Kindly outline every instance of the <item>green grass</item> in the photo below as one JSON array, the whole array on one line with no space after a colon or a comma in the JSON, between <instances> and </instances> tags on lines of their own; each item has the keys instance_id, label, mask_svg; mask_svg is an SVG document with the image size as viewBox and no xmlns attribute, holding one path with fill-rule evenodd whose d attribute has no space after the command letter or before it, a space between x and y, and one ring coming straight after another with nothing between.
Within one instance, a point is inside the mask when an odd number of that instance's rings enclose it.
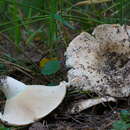
<instances>
[{"instance_id":1,"label":"green grass","mask_svg":"<svg viewBox=\"0 0 130 130\"><path fill-rule=\"evenodd\" d=\"M113 24L118 23L122 25L123 24L129 24L130 20L130 15L128 12L130 11L129 7L130 5L130 1L128 0L113 0L109 2L86 4L87 3L80 4L76 4L82 1L80 0L68 0L70 1L64 0L52 0L48 1L38 0L39 1L33 0L0 0L0 33L6 35L11 42L10 44L15 44L15 46L19 49L17 50L21 50L20 44L23 43L27 46L35 46L34 38L38 36L40 37L40 38L39 42L44 45L48 48L49 56L56 56L55 51L59 45L66 49L67 45L73 37L72 33L74 34L78 34L83 31L86 31L91 32L95 26L99 25L100 24ZM40 47L41 51L45 51L47 50L43 50ZM24 52L24 50L21 51Z\"/></svg>"},{"instance_id":2,"label":"green grass","mask_svg":"<svg viewBox=\"0 0 130 130\"><path fill-rule=\"evenodd\" d=\"M109 2L97 3L99 4L93 3L86 4L85 2L80 5L81 0L53 0L48 1L38 0L39 1L33 0L0 0L0 34L5 34L11 44L14 44L20 53L24 53L24 50L20 47L23 42L26 47L31 46L36 47L34 38L39 37L39 43L45 45L47 49L38 48L42 53L42 51L48 54L48 57L58 57L56 51L59 46L66 48L68 44L73 37L72 33L73 34L78 34L83 31L93 32L92 31L94 27L100 24L113 24L118 23L122 25L125 24L129 24L130 20L130 15L129 11L130 1L128 0L113 0ZM15 63L19 65L19 61Z\"/></svg>"},{"instance_id":3,"label":"green grass","mask_svg":"<svg viewBox=\"0 0 130 130\"><path fill-rule=\"evenodd\" d=\"M36 34L40 28L40 32L47 37L42 39L45 40L47 45L52 49L54 45L55 47L56 42L61 40L64 36L60 35L65 31L64 28L67 28L76 32L80 32L84 30L90 31L94 27L99 24L110 23L115 23L126 24L130 22L129 16L130 18L129 11L130 0L114 0L111 2L102 3L98 4L88 4L90 5L83 4L79 6L75 4L81 1L77 0L77 1L72 0L68 1L62 0L50 0L49 2L40 0L39 1L31 0L32 1L27 0L23 0L19 1L15 0L9 1L11 0L0 0L0 6L2 7L0 10L0 20L1 18L0 27L0 32L4 32L8 33L10 37L14 42L17 46L18 45L22 42L23 37L21 33L23 30L26 32L27 38L27 43L31 42L28 38L34 39L32 38ZM78 23L80 26L80 30L77 30L75 26L77 25ZM66 39L69 40L64 42L67 42L71 39ZM36 25L36 28L32 27ZM43 28L40 27L42 26Z\"/></svg>"}]
</instances>

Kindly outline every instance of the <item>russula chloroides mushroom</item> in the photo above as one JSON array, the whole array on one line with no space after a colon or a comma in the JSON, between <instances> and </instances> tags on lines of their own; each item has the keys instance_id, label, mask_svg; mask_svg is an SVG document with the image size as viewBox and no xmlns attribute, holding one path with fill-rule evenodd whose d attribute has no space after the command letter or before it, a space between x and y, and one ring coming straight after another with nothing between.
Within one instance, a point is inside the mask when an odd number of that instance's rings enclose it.
<instances>
[{"instance_id":1,"label":"russula chloroides mushroom","mask_svg":"<svg viewBox=\"0 0 130 130\"><path fill-rule=\"evenodd\" d=\"M66 59L66 65L69 69L68 74L68 78L70 85L78 88L82 88L84 90L94 92L102 97L106 96L117 97L127 97L130 93L130 30L129 26L112 25L108 24L103 24L105 25L100 25L94 29L92 35L86 32L81 33L80 35L75 38L74 39L69 45L65 53ZM88 108L89 104L83 107L85 108L83 109Z\"/></svg>"},{"instance_id":2,"label":"russula chloroides mushroom","mask_svg":"<svg viewBox=\"0 0 130 130\"><path fill-rule=\"evenodd\" d=\"M89 108L95 105L106 102L113 101L111 102L116 102L116 99L112 97L106 96L107 97L103 97L99 98L99 97L93 99L83 100L77 103L76 102L72 108L71 107L70 113L82 112L80 111L85 110L83 109L87 107L88 108Z\"/></svg>"},{"instance_id":3,"label":"russula chloroides mushroom","mask_svg":"<svg viewBox=\"0 0 130 130\"><path fill-rule=\"evenodd\" d=\"M5 105L4 111L3 115L1 112L0 117L1 121L7 123L5 124L19 126L26 125L32 123L37 120L46 116L47 115L57 107L62 101L65 95L66 91L66 84L65 82L61 82L60 85L56 86L52 86L36 85L28 85L28 86L21 82L16 80L13 78L6 76L1 76L0 79L0 90L2 90L5 95L7 99Z\"/></svg>"}]
</instances>

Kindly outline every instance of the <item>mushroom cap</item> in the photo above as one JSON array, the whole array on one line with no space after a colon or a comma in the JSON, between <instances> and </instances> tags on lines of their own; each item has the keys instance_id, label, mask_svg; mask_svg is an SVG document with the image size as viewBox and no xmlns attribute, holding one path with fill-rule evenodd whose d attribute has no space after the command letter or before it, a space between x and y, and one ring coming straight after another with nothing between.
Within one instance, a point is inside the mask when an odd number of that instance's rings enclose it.
<instances>
[{"instance_id":1,"label":"mushroom cap","mask_svg":"<svg viewBox=\"0 0 130 130\"><path fill-rule=\"evenodd\" d=\"M0 118L4 123L5 123L9 125L19 126L26 125L32 123L37 120L46 116L47 115L57 107L62 101L63 100L66 93L66 84L67 83L63 82L59 84L61 85L56 86L52 86L36 85L29 85L29 87L20 93L16 96L9 99L7 99L4 110L4 114L2 115L1 113Z\"/></svg>"},{"instance_id":2,"label":"mushroom cap","mask_svg":"<svg viewBox=\"0 0 130 130\"><path fill-rule=\"evenodd\" d=\"M130 35L129 31L130 29L128 26L124 26L107 24L103 24L96 27L92 33L94 36L86 32L83 32L75 38L72 41L69 45L65 53L66 59L66 65L69 69L68 74L68 79L71 85L80 88L94 92L103 96L107 95L117 97L124 97L129 95L130 93L130 39Z\"/></svg>"}]
</instances>

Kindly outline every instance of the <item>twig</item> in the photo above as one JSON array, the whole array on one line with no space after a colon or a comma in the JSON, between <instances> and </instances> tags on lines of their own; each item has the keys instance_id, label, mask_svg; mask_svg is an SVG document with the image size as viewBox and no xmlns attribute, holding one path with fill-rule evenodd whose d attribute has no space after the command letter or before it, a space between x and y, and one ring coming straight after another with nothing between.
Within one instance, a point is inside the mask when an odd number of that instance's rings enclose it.
<instances>
[{"instance_id":1,"label":"twig","mask_svg":"<svg viewBox=\"0 0 130 130\"><path fill-rule=\"evenodd\" d=\"M32 72L32 71L17 64L11 62L4 59L0 58L0 61L4 62L5 64L9 64L17 67L28 72Z\"/></svg>"}]
</instances>

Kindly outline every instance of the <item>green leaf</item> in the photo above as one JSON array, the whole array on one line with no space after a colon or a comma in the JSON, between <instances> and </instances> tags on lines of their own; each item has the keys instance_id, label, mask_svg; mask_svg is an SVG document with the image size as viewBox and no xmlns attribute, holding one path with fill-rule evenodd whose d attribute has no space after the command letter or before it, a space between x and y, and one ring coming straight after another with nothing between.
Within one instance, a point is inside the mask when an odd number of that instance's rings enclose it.
<instances>
[{"instance_id":1,"label":"green leaf","mask_svg":"<svg viewBox=\"0 0 130 130\"><path fill-rule=\"evenodd\" d=\"M7 128L3 126L0 126L0 130L12 130L9 128Z\"/></svg>"},{"instance_id":2,"label":"green leaf","mask_svg":"<svg viewBox=\"0 0 130 130\"><path fill-rule=\"evenodd\" d=\"M113 129L111 130L127 130L129 128L128 123L127 125L125 121L120 120L113 123Z\"/></svg>"},{"instance_id":3,"label":"green leaf","mask_svg":"<svg viewBox=\"0 0 130 130\"><path fill-rule=\"evenodd\" d=\"M57 60L51 60L50 62L49 60L41 70L41 73L44 75L50 75L56 73L60 68L60 62Z\"/></svg>"},{"instance_id":4,"label":"green leaf","mask_svg":"<svg viewBox=\"0 0 130 130\"><path fill-rule=\"evenodd\" d=\"M121 119L126 122L130 121L130 112L126 110L122 110L120 113Z\"/></svg>"}]
</instances>

